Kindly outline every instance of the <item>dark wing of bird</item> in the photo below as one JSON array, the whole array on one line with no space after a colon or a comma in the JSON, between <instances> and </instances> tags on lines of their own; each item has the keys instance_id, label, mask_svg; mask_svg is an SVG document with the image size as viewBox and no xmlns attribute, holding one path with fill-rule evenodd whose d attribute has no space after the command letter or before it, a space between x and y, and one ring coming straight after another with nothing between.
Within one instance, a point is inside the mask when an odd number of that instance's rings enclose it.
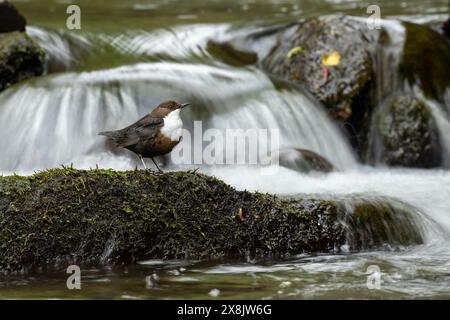
<instances>
[{"instance_id":1,"label":"dark wing of bird","mask_svg":"<svg viewBox=\"0 0 450 320\"><path fill-rule=\"evenodd\" d=\"M163 118L157 118L147 115L128 127L121 130L121 137L120 141L116 141L119 147L126 147L134 145L138 143L140 139L148 139L153 137L156 132L156 129L163 126L164 122Z\"/></svg>"}]
</instances>

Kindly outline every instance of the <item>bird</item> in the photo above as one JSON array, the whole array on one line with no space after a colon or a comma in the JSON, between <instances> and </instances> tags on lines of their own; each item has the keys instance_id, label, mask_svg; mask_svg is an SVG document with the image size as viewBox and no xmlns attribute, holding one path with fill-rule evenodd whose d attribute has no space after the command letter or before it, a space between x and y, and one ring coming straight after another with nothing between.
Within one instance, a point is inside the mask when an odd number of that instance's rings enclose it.
<instances>
[{"instance_id":1,"label":"bird","mask_svg":"<svg viewBox=\"0 0 450 320\"><path fill-rule=\"evenodd\" d=\"M190 105L189 103L179 103L175 101L165 101L158 105L153 111L146 115L136 122L124 128L119 130L99 132L98 135L105 136L115 142L116 147L125 148L137 154L146 170L148 169L143 158L150 158L153 162L161 174L163 172L153 157L170 153L173 149L182 139L182 129L183 123L180 117L180 110Z\"/></svg>"}]
</instances>

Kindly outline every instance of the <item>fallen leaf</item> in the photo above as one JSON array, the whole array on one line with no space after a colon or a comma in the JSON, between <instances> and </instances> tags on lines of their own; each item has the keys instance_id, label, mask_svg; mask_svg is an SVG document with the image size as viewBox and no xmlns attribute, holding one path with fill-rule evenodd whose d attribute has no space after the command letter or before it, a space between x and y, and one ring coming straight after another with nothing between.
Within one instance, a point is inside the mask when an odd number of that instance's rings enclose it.
<instances>
[{"instance_id":1,"label":"fallen leaf","mask_svg":"<svg viewBox=\"0 0 450 320\"><path fill-rule=\"evenodd\" d=\"M325 54L322 58L322 64L328 67L331 66L335 66L339 65L340 61L340 55L337 51L333 51L330 55Z\"/></svg>"},{"instance_id":2,"label":"fallen leaf","mask_svg":"<svg viewBox=\"0 0 450 320\"><path fill-rule=\"evenodd\" d=\"M243 211L242 208L239 208L239 217L242 222L244 219Z\"/></svg>"},{"instance_id":3,"label":"fallen leaf","mask_svg":"<svg viewBox=\"0 0 450 320\"><path fill-rule=\"evenodd\" d=\"M299 46L298 46L296 47L295 47L290 50L287 55L288 59L290 59L294 56L302 52L303 50L303 48Z\"/></svg>"}]
</instances>

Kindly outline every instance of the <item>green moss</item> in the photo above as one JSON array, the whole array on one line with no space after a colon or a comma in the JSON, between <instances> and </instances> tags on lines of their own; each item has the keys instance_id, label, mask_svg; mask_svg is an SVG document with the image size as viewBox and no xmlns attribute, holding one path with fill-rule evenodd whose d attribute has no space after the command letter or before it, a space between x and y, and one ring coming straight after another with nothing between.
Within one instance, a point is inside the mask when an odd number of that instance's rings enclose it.
<instances>
[{"instance_id":1,"label":"green moss","mask_svg":"<svg viewBox=\"0 0 450 320\"><path fill-rule=\"evenodd\" d=\"M204 259L226 257L239 258L272 256L276 257L304 252L326 252L338 250L356 231L349 227L353 218L348 204L342 201L315 199L282 199L272 195L235 190L221 181L203 174L176 172L155 176L143 171L116 172L109 170L80 171L68 168L40 172L30 177L0 177L0 270L16 270L50 264L67 263L130 263L136 260L154 258L187 258ZM380 246L389 239L395 243L395 235L385 236L381 233L371 242L352 240L356 248L368 248ZM414 244L422 242L417 229L413 224L402 243ZM372 222L369 215L363 224L369 231L378 226ZM399 216L411 216L410 211L399 211ZM380 213L375 209L374 216Z\"/></svg>"},{"instance_id":2,"label":"green moss","mask_svg":"<svg viewBox=\"0 0 450 320\"><path fill-rule=\"evenodd\" d=\"M438 100L442 100L442 96L450 85L450 74L449 70L450 62L450 44L444 37L433 30L425 26L405 22L404 25L406 29L406 42L405 42L402 62L399 70L411 85L418 83L427 96Z\"/></svg>"}]
</instances>

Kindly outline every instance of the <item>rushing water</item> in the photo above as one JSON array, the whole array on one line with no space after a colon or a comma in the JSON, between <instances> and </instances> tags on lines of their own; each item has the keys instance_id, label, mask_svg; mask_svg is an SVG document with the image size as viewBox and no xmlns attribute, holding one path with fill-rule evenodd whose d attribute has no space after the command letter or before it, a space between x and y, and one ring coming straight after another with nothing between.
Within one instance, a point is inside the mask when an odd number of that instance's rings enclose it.
<instances>
[{"instance_id":1,"label":"rushing water","mask_svg":"<svg viewBox=\"0 0 450 320\"><path fill-rule=\"evenodd\" d=\"M37 170L71 164L78 168L104 167L124 170L140 166L135 156L125 151L113 151L96 132L122 127L150 111L158 102L168 99L192 102L192 108L183 110L184 125L192 131L194 120L202 120L204 129L256 128L280 130L282 148L302 148L315 151L330 160L340 171L327 174L304 174L280 167L274 176L271 167L239 166L200 166L201 171L214 175L237 188L295 197L306 194L318 197L344 197L356 194L363 197L386 196L398 199L415 208L425 235L425 245L370 252L295 256L283 261L144 261L134 266L82 270L82 291L65 289L66 273L59 271L36 272L30 275L0 276L0 298L259 298L263 299L366 298L450 298L450 171L445 169L418 170L360 166L339 127L328 118L321 105L303 91L272 79L256 67L248 65L232 66L223 62L208 49L208 40L231 41L255 51L260 59L267 54L274 40L272 34L293 20L320 14L343 13L364 16L367 3L358 1L331 0L327 1L209 1L110 1L107 8L101 1L80 1L83 15L83 29L79 33L64 30L65 1L21 1L16 3L29 20L28 32L46 49L50 74L18 84L0 94L0 173L30 174ZM447 9L447 1L381 1L382 15L418 21L441 20ZM390 55L396 65L403 38L402 26L398 22L384 21L392 42L380 55ZM446 148L450 139L450 120L436 102L429 101ZM368 290L366 269L372 265L380 267L382 284L380 290ZM387 60L380 57L377 67L384 88L392 87L395 80L388 72L393 67L382 63ZM261 37L252 36L268 28L272 30ZM168 163L170 170L180 170L179 166Z\"/></svg>"}]
</instances>

